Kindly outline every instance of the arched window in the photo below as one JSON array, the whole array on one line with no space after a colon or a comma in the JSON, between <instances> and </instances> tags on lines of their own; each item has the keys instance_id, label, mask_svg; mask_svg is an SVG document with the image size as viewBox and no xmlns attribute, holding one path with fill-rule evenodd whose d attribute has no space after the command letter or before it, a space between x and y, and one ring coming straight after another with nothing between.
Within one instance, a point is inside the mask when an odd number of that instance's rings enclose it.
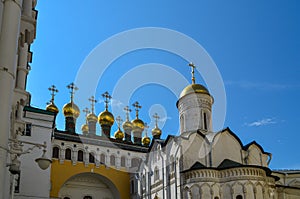
<instances>
[{"instance_id":1,"label":"arched window","mask_svg":"<svg viewBox=\"0 0 300 199\"><path fill-rule=\"evenodd\" d=\"M236 199L242 199L244 198L240 195L238 195L237 194Z\"/></svg>"},{"instance_id":2,"label":"arched window","mask_svg":"<svg viewBox=\"0 0 300 199\"><path fill-rule=\"evenodd\" d=\"M215 197L213 198L215 199L219 199L219 197L217 196Z\"/></svg>"},{"instance_id":3,"label":"arched window","mask_svg":"<svg viewBox=\"0 0 300 199\"><path fill-rule=\"evenodd\" d=\"M170 158L170 172L173 172L175 168L175 163L174 158L172 155Z\"/></svg>"},{"instance_id":4,"label":"arched window","mask_svg":"<svg viewBox=\"0 0 300 199\"><path fill-rule=\"evenodd\" d=\"M52 156L54 158L59 158L59 148L57 147L53 147Z\"/></svg>"},{"instance_id":5,"label":"arched window","mask_svg":"<svg viewBox=\"0 0 300 199\"><path fill-rule=\"evenodd\" d=\"M106 155L102 154L100 156L100 164L105 164L105 156Z\"/></svg>"},{"instance_id":6,"label":"arched window","mask_svg":"<svg viewBox=\"0 0 300 199\"><path fill-rule=\"evenodd\" d=\"M62 199L71 199L69 197L65 197Z\"/></svg>"},{"instance_id":7,"label":"arched window","mask_svg":"<svg viewBox=\"0 0 300 199\"><path fill-rule=\"evenodd\" d=\"M116 156L112 155L110 157L110 164L111 166L115 166L115 157Z\"/></svg>"},{"instance_id":8,"label":"arched window","mask_svg":"<svg viewBox=\"0 0 300 199\"><path fill-rule=\"evenodd\" d=\"M95 163L95 158L93 153L89 153L89 163Z\"/></svg>"},{"instance_id":9,"label":"arched window","mask_svg":"<svg viewBox=\"0 0 300 199\"><path fill-rule=\"evenodd\" d=\"M80 150L78 152L77 162L78 161L82 162L83 160L83 152L84 151Z\"/></svg>"},{"instance_id":10,"label":"arched window","mask_svg":"<svg viewBox=\"0 0 300 199\"><path fill-rule=\"evenodd\" d=\"M125 157L123 155L121 158L121 167L125 167L126 166L125 163Z\"/></svg>"},{"instance_id":11,"label":"arched window","mask_svg":"<svg viewBox=\"0 0 300 199\"><path fill-rule=\"evenodd\" d=\"M204 129L207 130L208 129L207 124L207 115L205 111L203 114L203 115Z\"/></svg>"},{"instance_id":12,"label":"arched window","mask_svg":"<svg viewBox=\"0 0 300 199\"><path fill-rule=\"evenodd\" d=\"M84 198L82 199L92 199L92 197L90 196L84 196Z\"/></svg>"},{"instance_id":13,"label":"arched window","mask_svg":"<svg viewBox=\"0 0 300 199\"><path fill-rule=\"evenodd\" d=\"M71 160L71 149L67 148L65 151L65 159L67 160Z\"/></svg>"}]
</instances>

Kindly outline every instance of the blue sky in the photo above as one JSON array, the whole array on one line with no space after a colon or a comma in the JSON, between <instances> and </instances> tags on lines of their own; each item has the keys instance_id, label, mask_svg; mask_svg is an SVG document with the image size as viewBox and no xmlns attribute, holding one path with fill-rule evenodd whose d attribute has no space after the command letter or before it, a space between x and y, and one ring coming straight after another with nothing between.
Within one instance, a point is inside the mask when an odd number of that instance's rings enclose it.
<instances>
[{"instance_id":1,"label":"blue sky","mask_svg":"<svg viewBox=\"0 0 300 199\"><path fill-rule=\"evenodd\" d=\"M300 137L298 124L300 123L299 109L300 89L300 63L299 59L300 47L300 16L299 12L300 4L298 0L280 1L201 1L197 0L189 1L133 1L108 1L92 0L86 1L68 0L63 1L53 0L49 1L39 1L37 7L38 13L37 36L31 50L34 54L32 68L28 77L27 89L32 93L32 105L43 109L50 98L48 87L55 84L59 90L55 101L60 110L69 100L69 93L65 86L74 81L80 68L90 53L102 42L119 33L136 28L155 27L170 29L183 34L193 39L201 45L211 57L218 69L224 83L226 94L226 117L224 127L228 127L239 136L244 144L256 140L267 151L273 154L270 168L300 168L299 141ZM140 49L120 56L109 65L101 77L95 93L96 97L100 102L96 106L96 114L105 109L100 96L105 91L112 93L118 81L138 66L151 63L158 63L172 68L190 82L190 70L187 65L187 60L173 53L157 49ZM153 122L150 117L154 111L158 110L163 117L159 124L163 127L163 137L178 133L178 114L176 106L177 96L168 85L163 86L155 83L137 86L138 82L152 75L154 79L163 72L157 69L157 74L140 74L119 86L124 92L128 86L135 85L136 90L130 96L129 102L139 101L143 107L140 113L140 118L149 123L152 130ZM64 129L64 118L61 110L57 118L57 128ZM205 85L203 74L196 72L197 82ZM120 99L114 99L113 106L122 107L125 103ZM84 121L82 112L78 122L78 130ZM99 55L99 65L95 64L95 71L105 58ZM172 74L165 73L166 79L172 79ZM90 75L86 75L86 87L89 83ZM184 88L184 83L178 84L178 88ZM134 118L133 111L130 118Z\"/></svg>"}]
</instances>

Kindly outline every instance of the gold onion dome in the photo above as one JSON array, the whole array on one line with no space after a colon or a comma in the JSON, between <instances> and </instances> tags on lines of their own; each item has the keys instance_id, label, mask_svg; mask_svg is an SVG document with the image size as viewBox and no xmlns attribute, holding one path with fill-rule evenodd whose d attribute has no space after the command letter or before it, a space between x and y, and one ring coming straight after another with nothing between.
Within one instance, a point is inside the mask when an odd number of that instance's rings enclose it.
<instances>
[{"instance_id":1,"label":"gold onion dome","mask_svg":"<svg viewBox=\"0 0 300 199\"><path fill-rule=\"evenodd\" d=\"M115 133L114 135L115 139L120 140L122 140L124 138L124 134L120 129L119 127L118 129Z\"/></svg>"},{"instance_id":2,"label":"gold onion dome","mask_svg":"<svg viewBox=\"0 0 300 199\"><path fill-rule=\"evenodd\" d=\"M206 94L210 95L208 90L203 85L197 84L191 84L189 85L183 89L183 91L181 93L179 98L183 98L182 97L192 93L195 93Z\"/></svg>"},{"instance_id":3,"label":"gold onion dome","mask_svg":"<svg viewBox=\"0 0 300 199\"><path fill-rule=\"evenodd\" d=\"M92 112L88 114L86 118L87 121L90 122L97 122L98 121L98 117L93 113Z\"/></svg>"},{"instance_id":4,"label":"gold onion dome","mask_svg":"<svg viewBox=\"0 0 300 199\"><path fill-rule=\"evenodd\" d=\"M56 113L56 115L59 111L59 110L55 104L51 102L51 103L47 105L46 110L52 112Z\"/></svg>"},{"instance_id":5,"label":"gold onion dome","mask_svg":"<svg viewBox=\"0 0 300 199\"><path fill-rule=\"evenodd\" d=\"M150 146L149 145L151 141L151 140L148 136L144 136L142 139L142 144L146 146Z\"/></svg>"},{"instance_id":6,"label":"gold onion dome","mask_svg":"<svg viewBox=\"0 0 300 199\"><path fill-rule=\"evenodd\" d=\"M131 122L133 126L133 131L141 131L142 132L143 131L145 126L143 121L137 118L135 119Z\"/></svg>"},{"instance_id":7,"label":"gold onion dome","mask_svg":"<svg viewBox=\"0 0 300 199\"><path fill-rule=\"evenodd\" d=\"M88 125L87 124L83 124L81 127L82 132L88 132L89 130Z\"/></svg>"},{"instance_id":8,"label":"gold onion dome","mask_svg":"<svg viewBox=\"0 0 300 199\"><path fill-rule=\"evenodd\" d=\"M108 110L104 110L106 111L101 112L98 117L98 121L100 125L107 125L112 126L114 123L114 117Z\"/></svg>"},{"instance_id":9,"label":"gold onion dome","mask_svg":"<svg viewBox=\"0 0 300 199\"><path fill-rule=\"evenodd\" d=\"M160 136L162 133L161 129L159 129L156 125L156 127L152 129L152 135L155 136Z\"/></svg>"},{"instance_id":10,"label":"gold onion dome","mask_svg":"<svg viewBox=\"0 0 300 199\"><path fill-rule=\"evenodd\" d=\"M122 126L125 132L126 131L132 131L133 127L133 124L129 121L125 121L122 125Z\"/></svg>"},{"instance_id":11,"label":"gold onion dome","mask_svg":"<svg viewBox=\"0 0 300 199\"><path fill-rule=\"evenodd\" d=\"M63 108L63 113L65 117L71 117L78 118L79 114L80 116L80 111L77 105L72 102L68 102L70 103L65 104Z\"/></svg>"}]
</instances>

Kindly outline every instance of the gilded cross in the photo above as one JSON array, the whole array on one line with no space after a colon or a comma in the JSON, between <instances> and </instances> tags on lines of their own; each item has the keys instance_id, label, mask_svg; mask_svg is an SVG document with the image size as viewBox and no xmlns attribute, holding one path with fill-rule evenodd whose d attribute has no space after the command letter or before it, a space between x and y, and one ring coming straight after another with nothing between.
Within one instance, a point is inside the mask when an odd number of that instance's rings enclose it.
<instances>
[{"instance_id":1,"label":"gilded cross","mask_svg":"<svg viewBox=\"0 0 300 199\"><path fill-rule=\"evenodd\" d=\"M189 65L192 69L191 73L192 75L192 84L195 84L195 80L194 69L197 67L192 63L193 62L189 63Z\"/></svg>"},{"instance_id":2,"label":"gilded cross","mask_svg":"<svg viewBox=\"0 0 300 199\"><path fill-rule=\"evenodd\" d=\"M95 103L97 103L97 99L96 101L94 96L92 96L88 99L91 103L91 112L94 113Z\"/></svg>"},{"instance_id":3,"label":"gilded cross","mask_svg":"<svg viewBox=\"0 0 300 199\"><path fill-rule=\"evenodd\" d=\"M156 113L152 116L155 120L155 126L158 127L158 121L160 118L158 114Z\"/></svg>"},{"instance_id":4,"label":"gilded cross","mask_svg":"<svg viewBox=\"0 0 300 199\"><path fill-rule=\"evenodd\" d=\"M138 104L140 103L136 101L133 105L133 107L135 107L136 114L136 118L138 118L139 109L140 109L143 107Z\"/></svg>"},{"instance_id":5,"label":"gilded cross","mask_svg":"<svg viewBox=\"0 0 300 199\"><path fill-rule=\"evenodd\" d=\"M86 106L85 110L84 108L83 111L85 114L85 118L86 118L89 112L89 110Z\"/></svg>"},{"instance_id":6,"label":"gilded cross","mask_svg":"<svg viewBox=\"0 0 300 199\"><path fill-rule=\"evenodd\" d=\"M126 120L129 121L129 114L132 110L128 107L130 106L126 106L125 108L124 106L124 110L126 113Z\"/></svg>"},{"instance_id":7,"label":"gilded cross","mask_svg":"<svg viewBox=\"0 0 300 199\"><path fill-rule=\"evenodd\" d=\"M71 102L72 102L74 97L75 91L79 90L78 89L78 87L73 83L70 84L66 87L69 89L70 89L71 98Z\"/></svg>"},{"instance_id":8,"label":"gilded cross","mask_svg":"<svg viewBox=\"0 0 300 199\"><path fill-rule=\"evenodd\" d=\"M51 92L51 98L50 102L53 103L54 103L54 96L57 95L55 94L59 92L58 89L57 90L55 85L53 85L47 89Z\"/></svg>"},{"instance_id":9,"label":"gilded cross","mask_svg":"<svg viewBox=\"0 0 300 199\"><path fill-rule=\"evenodd\" d=\"M121 124L123 120L122 119L120 116L117 116L116 120L118 125L119 130L121 125Z\"/></svg>"},{"instance_id":10,"label":"gilded cross","mask_svg":"<svg viewBox=\"0 0 300 199\"><path fill-rule=\"evenodd\" d=\"M112 98L107 91L101 95L103 96L101 97L105 98L104 103L105 101L105 107L107 111L108 108L108 104L110 99Z\"/></svg>"}]
</instances>

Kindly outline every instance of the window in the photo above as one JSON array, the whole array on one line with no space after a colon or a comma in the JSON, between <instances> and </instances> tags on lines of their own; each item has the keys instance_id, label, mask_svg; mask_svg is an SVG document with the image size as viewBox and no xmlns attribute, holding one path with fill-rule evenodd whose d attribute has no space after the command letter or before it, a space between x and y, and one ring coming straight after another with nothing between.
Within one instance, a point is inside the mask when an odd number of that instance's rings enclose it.
<instances>
[{"instance_id":1,"label":"window","mask_svg":"<svg viewBox=\"0 0 300 199\"><path fill-rule=\"evenodd\" d=\"M92 197L90 196L84 196L84 198L82 199L92 199Z\"/></svg>"},{"instance_id":2,"label":"window","mask_svg":"<svg viewBox=\"0 0 300 199\"><path fill-rule=\"evenodd\" d=\"M215 197L213 198L215 199L219 199L219 197L217 196Z\"/></svg>"},{"instance_id":3,"label":"window","mask_svg":"<svg viewBox=\"0 0 300 199\"><path fill-rule=\"evenodd\" d=\"M138 167L139 165L139 159L137 158L133 158L131 161L131 167Z\"/></svg>"},{"instance_id":4,"label":"window","mask_svg":"<svg viewBox=\"0 0 300 199\"><path fill-rule=\"evenodd\" d=\"M236 199L242 199L244 198L240 195L238 195L237 194Z\"/></svg>"},{"instance_id":5,"label":"window","mask_svg":"<svg viewBox=\"0 0 300 199\"><path fill-rule=\"evenodd\" d=\"M106 155L102 154L100 156L100 164L105 164L105 156Z\"/></svg>"},{"instance_id":6,"label":"window","mask_svg":"<svg viewBox=\"0 0 300 199\"><path fill-rule=\"evenodd\" d=\"M59 148L57 147L53 147L52 154L52 158L59 158Z\"/></svg>"},{"instance_id":7,"label":"window","mask_svg":"<svg viewBox=\"0 0 300 199\"><path fill-rule=\"evenodd\" d=\"M25 134L25 136L31 136L31 134L32 124L30 123L26 123Z\"/></svg>"},{"instance_id":8,"label":"window","mask_svg":"<svg viewBox=\"0 0 300 199\"><path fill-rule=\"evenodd\" d=\"M71 199L69 197L65 197L62 199Z\"/></svg>"},{"instance_id":9,"label":"window","mask_svg":"<svg viewBox=\"0 0 300 199\"><path fill-rule=\"evenodd\" d=\"M83 160L83 152L84 151L80 150L78 152L77 162L78 161L82 162Z\"/></svg>"},{"instance_id":10,"label":"window","mask_svg":"<svg viewBox=\"0 0 300 199\"><path fill-rule=\"evenodd\" d=\"M123 155L121 158L121 167L125 167L126 166L125 163L125 157Z\"/></svg>"},{"instance_id":11,"label":"window","mask_svg":"<svg viewBox=\"0 0 300 199\"><path fill-rule=\"evenodd\" d=\"M204 111L203 115L204 127L205 130L207 130L207 115Z\"/></svg>"},{"instance_id":12,"label":"window","mask_svg":"<svg viewBox=\"0 0 300 199\"><path fill-rule=\"evenodd\" d=\"M89 153L89 163L95 163L95 158L93 153Z\"/></svg>"},{"instance_id":13,"label":"window","mask_svg":"<svg viewBox=\"0 0 300 199\"><path fill-rule=\"evenodd\" d=\"M111 166L115 166L115 159L114 155L111 155L110 158L110 164Z\"/></svg>"},{"instance_id":14,"label":"window","mask_svg":"<svg viewBox=\"0 0 300 199\"><path fill-rule=\"evenodd\" d=\"M156 167L154 171L154 181L160 180L159 179L159 171L157 167Z\"/></svg>"},{"instance_id":15,"label":"window","mask_svg":"<svg viewBox=\"0 0 300 199\"><path fill-rule=\"evenodd\" d=\"M175 163L174 158L172 155L170 158L170 172L174 172L175 167Z\"/></svg>"},{"instance_id":16,"label":"window","mask_svg":"<svg viewBox=\"0 0 300 199\"><path fill-rule=\"evenodd\" d=\"M67 160L71 160L71 149L67 148L65 152L65 159Z\"/></svg>"}]
</instances>

